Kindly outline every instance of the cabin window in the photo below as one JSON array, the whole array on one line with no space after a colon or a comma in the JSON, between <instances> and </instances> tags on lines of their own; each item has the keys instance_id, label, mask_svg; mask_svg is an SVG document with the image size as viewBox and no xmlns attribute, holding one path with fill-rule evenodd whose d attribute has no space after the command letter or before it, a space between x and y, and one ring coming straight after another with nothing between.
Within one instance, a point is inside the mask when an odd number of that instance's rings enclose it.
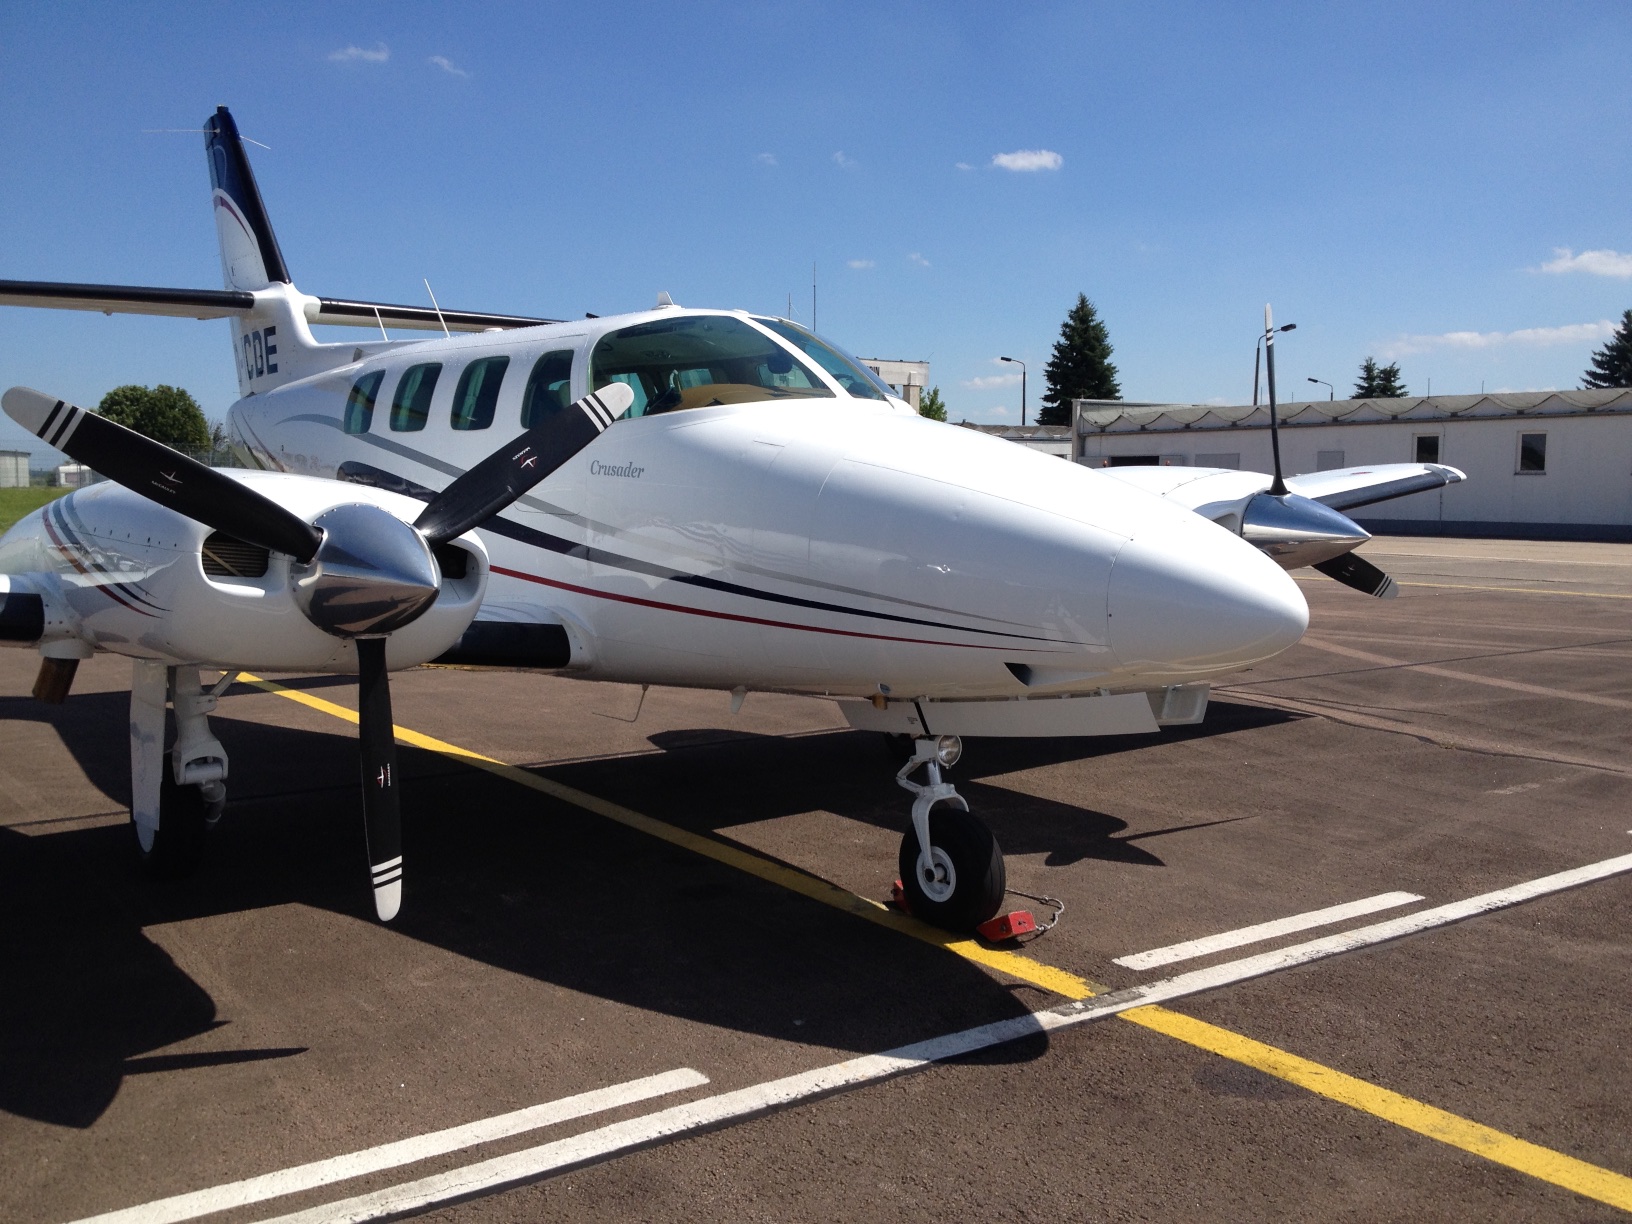
<instances>
[{"instance_id":1,"label":"cabin window","mask_svg":"<svg viewBox=\"0 0 1632 1224\"><path fill-rule=\"evenodd\" d=\"M1517 469L1518 473L1546 473L1546 445L1547 435L1543 433L1520 433L1519 438L1518 465Z\"/></svg>"},{"instance_id":2,"label":"cabin window","mask_svg":"<svg viewBox=\"0 0 1632 1224\"><path fill-rule=\"evenodd\" d=\"M533 366L523 396L521 411L521 427L528 429L540 424L570 403L570 383L573 355L573 350L557 350L543 354Z\"/></svg>"},{"instance_id":3,"label":"cabin window","mask_svg":"<svg viewBox=\"0 0 1632 1224\"><path fill-rule=\"evenodd\" d=\"M438 362L411 366L403 374L395 392L389 424L392 431L418 431L425 427L433 394L442 368Z\"/></svg>"},{"instance_id":4,"label":"cabin window","mask_svg":"<svg viewBox=\"0 0 1632 1224\"><path fill-rule=\"evenodd\" d=\"M1414 440L1415 446L1414 454L1416 463L1438 464L1440 460L1440 437L1437 433L1429 435L1417 435Z\"/></svg>"},{"instance_id":5,"label":"cabin window","mask_svg":"<svg viewBox=\"0 0 1632 1224\"><path fill-rule=\"evenodd\" d=\"M367 373L355 382L347 398L343 415L343 430L349 434L361 434L369 432L375 403L384 375L384 370Z\"/></svg>"},{"instance_id":6,"label":"cabin window","mask_svg":"<svg viewBox=\"0 0 1632 1224\"><path fill-rule=\"evenodd\" d=\"M809 332L786 320L757 318L757 322L793 344L822 367L852 397L880 400L894 394L877 376L859 362L844 355Z\"/></svg>"},{"instance_id":7,"label":"cabin window","mask_svg":"<svg viewBox=\"0 0 1632 1224\"><path fill-rule=\"evenodd\" d=\"M454 394L451 415L451 427L456 430L476 430L489 428L493 421L499 391L510 359L507 355L472 361L462 372Z\"/></svg>"},{"instance_id":8,"label":"cabin window","mask_svg":"<svg viewBox=\"0 0 1632 1224\"><path fill-rule=\"evenodd\" d=\"M607 334L597 342L591 354L590 385L596 390L618 380L627 383L635 393L635 401L626 416L641 416L676 410L744 402L833 396L815 373L770 338L736 317L687 315L628 327Z\"/></svg>"}]
</instances>

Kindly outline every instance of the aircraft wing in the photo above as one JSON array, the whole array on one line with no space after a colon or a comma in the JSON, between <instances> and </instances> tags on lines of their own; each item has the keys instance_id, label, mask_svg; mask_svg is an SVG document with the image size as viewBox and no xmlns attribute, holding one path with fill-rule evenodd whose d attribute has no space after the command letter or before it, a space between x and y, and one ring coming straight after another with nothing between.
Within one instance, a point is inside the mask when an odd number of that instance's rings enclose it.
<instances>
[{"instance_id":1,"label":"aircraft wing","mask_svg":"<svg viewBox=\"0 0 1632 1224\"><path fill-rule=\"evenodd\" d=\"M243 290L211 290L0 280L0 305L24 306L207 319L244 316L256 307L254 294ZM442 331L444 320L449 331L473 332L534 326L560 320L452 310L437 311L428 307L323 298L307 298L307 323L371 327L378 325L400 329Z\"/></svg>"},{"instance_id":2,"label":"aircraft wing","mask_svg":"<svg viewBox=\"0 0 1632 1224\"><path fill-rule=\"evenodd\" d=\"M1288 477L1285 483L1290 491L1322 503L1332 509L1343 511L1459 482L1466 478L1462 471L1445 465L1422 463L1402 463L1324 471Z\"/></svg>"},{"instance_id":3,"label":"aircraft wing","mask_svg":"<svg viewBox=\"0 0 1632 1224\"><path fill-rule=\"evenodd\" d=\"M1287 490L1339 512L1463 481L1466 475L1458 469L1439 464L1400 463L1315 472L1286 477ZM1268 473L1180 466L1133 466L1102 469L1102 473L1213 517L1207 510L1267 490L1273 479Z\"/></svg>"}]
</instances>

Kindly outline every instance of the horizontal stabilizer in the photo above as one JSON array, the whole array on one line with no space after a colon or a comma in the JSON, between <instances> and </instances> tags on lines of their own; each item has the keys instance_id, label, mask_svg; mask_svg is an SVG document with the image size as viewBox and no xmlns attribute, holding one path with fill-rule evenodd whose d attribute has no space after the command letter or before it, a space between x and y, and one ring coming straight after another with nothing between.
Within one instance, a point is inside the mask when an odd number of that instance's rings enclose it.
<instances>
[{"instance_id":1,"label":"horizontal stabilizer","mask_svg":"<svg viewBox=\"0 0 1632 1224\"><path fill-rule=\"evenodd\" d=\"M0 305L6 305L207 319L241 317L251 314L257 305L254 293L241 290L209 290L5 280L0 280ZM449 331L464 332L521 328L560 321L551 319L453 310L438 311L427 307L337 299L308 299L304 317L312 324L442 331L444 320Z\"/></svg>"}]
</instances>

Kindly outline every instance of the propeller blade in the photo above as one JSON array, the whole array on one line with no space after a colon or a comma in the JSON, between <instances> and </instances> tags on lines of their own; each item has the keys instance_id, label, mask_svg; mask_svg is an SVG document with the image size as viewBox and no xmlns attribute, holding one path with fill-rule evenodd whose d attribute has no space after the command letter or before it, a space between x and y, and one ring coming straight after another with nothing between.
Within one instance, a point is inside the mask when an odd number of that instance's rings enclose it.
<instances>
[{"instance_id":1,"label":"propeller blade","mask_svg":"<svg viewBox=\"0 0 1632 1224\"><path fill-rule=\"evenodd\" d=\"M356 643L359 668L359 722L361 767L366 839L377 915L382 922L394 919L401 905L403 866L399 799L396 784L396 756L384 637L357 638Z\"/></svg>"},{"instance_id":2,"label":"propeller blade","mask_svg":"<svg viewBox=\"0 0 1632 1224\"><path fill-rule=\"evenodd\" d=\"M616 381L554 413L464 473L438 494L413 524L434 545L455 538L503 510L589 444L633 403L633 390L626 384Z\"/></svg>"},{"instance_id":3,"label":"propeller blade","mask_svg":"<svg viewBox=\"0 0 1632 1224\"><path fill-rule=\"evenodd\" d=\"M1362 558L1351 552L1316 564L1312 567L1331 578L1366 594L1382 599L1392 599L1398 596L1398 586L1391 576Z\"/></svg>"},{"instance_id":4,"label":"propeller blade","mask_svg":"<svg viewBox=\"0 0 1632 1224\"><path fill-rule=\"evenodd\" d=\"M242 484L144 436L86 410L23 386L6 391L0 404L13 419L57 449L121 485L179 513L250 543L308 561L316 552L322 533L283 507Z\"/></svg>"}]
</instances>

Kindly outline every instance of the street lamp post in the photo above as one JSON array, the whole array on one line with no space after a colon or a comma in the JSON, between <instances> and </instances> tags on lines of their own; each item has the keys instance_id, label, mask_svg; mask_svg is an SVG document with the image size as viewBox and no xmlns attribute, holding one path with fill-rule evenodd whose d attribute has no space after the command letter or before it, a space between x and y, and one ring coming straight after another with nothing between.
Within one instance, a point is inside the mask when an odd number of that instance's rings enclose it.
<instances>
[{"instance_id":1,"label":"street lamp post","mask_svg":"<svg viewBox=\"0 0 1632 1224\"><path fill-rule=\"evenodd\" d=\"M1026 423L1026 387L1027 373L1026 364L1020 360L1005 356L998 359L1003 362L1018 364L1022 366L1022 428Z\"/></svg>"},{"instance_id":2,"label":"street lamp post","mask_svg":"<svg viewBox=\"0 0 1632 1224\"><path fill-rule=\"evenodd\" d=\"M1317 384L1327 386L1329 393L1329 402L1334 400L1335 392L1333 386L1328 382L1310 376L1307 381Z\"/></svg>"},{"instance_id":3,"label":"street lamp post","mask_svg":"<svg viewBox=\"0 0 1632 1224\"><path fill-rule=\"evenodd\" d=\"M1269 333L1267 332L1259 337L1255 345L1253 407L1257 407L1259 403L1260 387L1260 363L1262 355L1262 350L1265 338ZM1281 332L1296 330L1296 324L1288 324L1274 330Z\"/></svg>"},{"instance_id":4,"label":"street lamp post","mask_svg":"<svg viewBox=\"0 0 1632 1224\"><path fill-rule=\"evenodd\" d=\"M1267 492L1272 496L1284 496L1289 492L1284 483L1279 445L1274 358L1274 338L1277 332L1288 332L1296 328L1296 324L1287 324L1277 328L1273 326L1270 306L1266 304L1264 314L1265 329L1262 337L1264 353L1274 470L1273 482Z\"/></svg>"}]
</instances>

